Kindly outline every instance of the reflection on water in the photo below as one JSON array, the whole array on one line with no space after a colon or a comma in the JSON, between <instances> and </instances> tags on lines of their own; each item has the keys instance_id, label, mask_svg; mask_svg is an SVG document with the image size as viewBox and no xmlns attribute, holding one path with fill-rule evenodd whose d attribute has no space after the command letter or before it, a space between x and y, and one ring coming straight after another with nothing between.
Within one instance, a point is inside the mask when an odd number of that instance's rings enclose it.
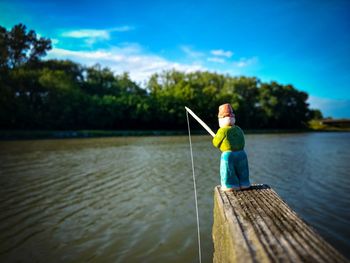
<instances>
[{"instance_id":1,"label":"reflection on water","mask_svg":"<svg viewBox=\"0 0 350 263\"><path fill-rule=\"evenodd\" d=\"M0 262L22 261L53 262L69 261L80 262L196 262L198 258L196 224L188 140L186 136L171 137L137 137L0 142ZM308 133L304 134L265 135L246 135L246 143L252 182L270 184L294 210L332 244L349 257L350 231L348 227L350 220L350 133ZM194 159L198 190L203 262L211 262L213 252L211 235L213 200L213 187L219 183L219 151L212 146L210 136L195 136L193 140Z\"/></svg>"}]
</instances>

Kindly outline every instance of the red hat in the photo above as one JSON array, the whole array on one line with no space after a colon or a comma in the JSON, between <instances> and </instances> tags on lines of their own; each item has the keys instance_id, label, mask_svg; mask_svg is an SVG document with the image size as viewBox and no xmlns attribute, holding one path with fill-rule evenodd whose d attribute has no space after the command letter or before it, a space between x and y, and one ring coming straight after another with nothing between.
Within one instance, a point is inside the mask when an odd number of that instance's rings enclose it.
<instances>
[{"instance_id":1,"label":"red hat","mask_svg":"<svg viewBox=\"0 0 350 263\"><path fill-rule=\"evenodd\" d=\"M228 117L232 117L234 116L232 107L230 107L232 106L228 103L224 104L219 106L219 110L218 117L221 118Z\"/></svg>"}]
</instances>

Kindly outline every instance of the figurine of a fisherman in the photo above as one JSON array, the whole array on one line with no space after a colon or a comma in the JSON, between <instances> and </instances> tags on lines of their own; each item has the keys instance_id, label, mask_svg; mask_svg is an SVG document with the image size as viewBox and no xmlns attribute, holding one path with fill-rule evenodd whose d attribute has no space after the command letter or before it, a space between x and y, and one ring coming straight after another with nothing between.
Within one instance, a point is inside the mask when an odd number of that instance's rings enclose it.
<instances>
[{"instance_id":1,"label":"figurine of a fisherman","mask_svg":"<svg viewBox=\"0 0 350 263\"><path fill-rule=\"evenodd\" d=\"M220 127L212 141L214 146L220 149L222 153L221 156L220 167L221 189L225 191L229 191L250 188L248 161L246 153L244 150L245 142L244 133L235 123L235 117L231 105L227 103L220 106L218 115L219 127Z\"/></svg>"}]
</instances>

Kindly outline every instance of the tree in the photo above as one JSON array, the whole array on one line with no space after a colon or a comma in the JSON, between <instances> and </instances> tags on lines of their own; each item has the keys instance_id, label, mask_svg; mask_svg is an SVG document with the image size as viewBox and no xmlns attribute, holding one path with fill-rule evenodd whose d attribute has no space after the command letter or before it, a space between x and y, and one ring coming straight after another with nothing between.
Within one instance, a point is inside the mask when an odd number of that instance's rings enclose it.
<instances>
[{"instance_id":1,"label":"tree","mask_svg":"<svg viewBox=\"0 0 350 263\"><path fill-rule=\"evenodd\" d=\"M309 111L307 102L308 95L304 92L299 91L295 89L292 85L288 85L284 86L279 84L275 82L269 83L262 83L259 92L260 98L259 102L263 111L267 118L267 127L271 128L290 129L305 128L309 119Z\"/></svg>"},{"instance_id":2,"label":"tree","mask_svg":"<svg viewBox=\"0 0 350 263\"><path fill-rule=\"evenodd\" d=\"M259 90L260 80L254 77L245 77L243 76L234 78L227 76L227 84L224 90L224 94L231 94L231 100L229 101L232 105L236 113L237 117L237 123L243 127L248 128L260 128L264 126L266 122L266 119L261 109L259 102Z\"/></svg>"},{"instance_id":3,"label":"tree","mask_svg":"<svg viewBox=\"0 0 350 263\"><path fill-rule=\"evenodd\" d=\"M310 120L315 119L315 120L319 120L323 119L323 115L321 111L317 109L311 109L310 111L309 118Z\"/></svg>"},{"instance_id":4,"label":"tree","mask_svg":"<svg viewBox=\"0 0 350 263\"><path fill-rule=\"evenodd\" d=\"M51 40L38 37L32 29L28 32L24 24L17 24L9 31L0 26L0 128L37 129L186 129L185 106L193 108L198 115L213 128L217 126L217 113L219 104L228 103L232 105L237 116L237 124L243 128L274 128L283 129L304 128L310 119L322 118L322 113L317 109L310 110L307 101L308 96L305 92L299 91L291 85L281 85L276 82L264 83L254 77L234 77L211 72L195 72L187 73L175 70L170 70L152 75L147 84L145 89L131 79L128 73L117 75L110 69L97 64L89 68L68 60L39 60L51 47Z\"/></svg>"},{"instance_id":5,"label":"tree","mask_svg":"<svg viewBox=\"0 0 350 263\"><path fill-rule=\"evenodd\" d=\"M18 24L13 27L10 31L7 31L6 28L0 26L0 67L3 68L12 69L23 65L27 63L34 63L39 61L40 57L46 55L46 52L52 48L51 44L51 40L42 37L38 38L34 30L30 30L28 33L26 26L22 24Z\"/></svg>"}]
</instances>

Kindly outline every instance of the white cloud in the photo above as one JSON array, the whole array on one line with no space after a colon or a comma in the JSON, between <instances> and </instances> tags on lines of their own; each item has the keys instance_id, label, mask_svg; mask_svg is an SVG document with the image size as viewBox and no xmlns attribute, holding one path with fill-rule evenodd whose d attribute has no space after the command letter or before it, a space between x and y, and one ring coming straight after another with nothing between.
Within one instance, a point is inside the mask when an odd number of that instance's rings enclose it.
<instances>
[{"instance_id":1,"label":"white cloud","mask_svg":"<svg viewBox=\"0 0 350 263\"><path fill-rule=\"evenodd\" d=\"M225 51L221 49L217 50L212 50L211 53L212 55L217 56L221 56L229 58L232 57L233 53L232 51Z\"/></svg>"},{"instance_id":2,"label":"white cloud","mask_svg":"<svg viewBox=\"0 0 350 263\"><path fill-rule=\"evenodd\" d=\"M204 53L196 51L195 51L189 46L181 46L181 50L187 54L189 56L193 58L196 58L204 56Z\"/></svg>"},{"instance_id":3,"label":"white cloud","mask_svg":"<svg viewBox=\"0 0 350 263\"><path fill-rule=\"evenodd\" d=\"M102 30L86 29L82 29L80 30L71 31L63 32L62 35L63 37L78 38L92 38L109 39L110 37L110 32L107 30Z\"/></svg>"},{"instance_id":4,"label":"white cloud","mask_svg":"<svg viewBox=\"0 0 350 263\"><path fill-rule=\"evenodd\" d=\"M67 59L75 61L84 65L90 66L98 63L111 69L117 74L128 72L133 80L141 82L146 81L153 73L174 69L185 72L204 71L214 71L220 74L241 75L247 74L247 72L258 63L257 57L248 58L243 58L238 61L227 63L224 58L218 57L210 57L203 61L199 61L190 63L181 63L169 60L159 55L151 54L143 50L142 46L136 43L123 43L112 48L95 50L76 51L54 47L48 54L47 58L51 59L55 58L60 59ZM208 62L224 64L229 67L225 69L220 65L220 69L214 64L208 64Z\"/></svg>"},{"instance_id":5,"label":"white cloud","mask_svg":"<svg viewBox=\"0 0 350 263\"><path fill-rule=\"evenodd\" d=\"M220 63L222 64L226 62L225 59L216 57L210 57L206 59L208 60L207 61L211 62Z\"/></svg>"},{"instance_id":6,"label":"white cloud","mask_svg":"<svg viewBox=\"0 0 350 263\"><path fill-rule=\"evenodd\" d=\"M240 60L232 62L235 67L242 68L257 64L258 63L258 59L257 57L254 57L250 58L241 58Z\"/></svg>"},{"instance_id":7,"label":"white cloud","mask_svg":"<svg viewBox=\"0 0 350 263\"><path fill-rule=\"evenodd\" d=\"M309 105L310 103L310 108L315 109L320 109L324 116L324 117L345 118L350 118L350 100L346 99L334 99L318 97L310 95L308 101Z\"/></svg>"},{"instance_id":8,"label":"white cloud","mask_svg":"<svg viewBox=\"0 0 350 263\"><path fill-rule=\"evenodd\" d=\"M54 48L49 52L47 57L50 59L54 58L61 59L68 59L90 66L98 63L102 65L111 68L115 73L120 74L124 72L128 72L133 80L141 82L146 80L154 73L173 69L186 72L192 72L200 70L208 70L200 64L183 64L171 61L156 55L144 53L141 47L137 44L125 44L122 46L109 49L103 49L95 51L76 51L58 48Z\"/></svg>"},{"instance_id":9,"label":"white cloud","mask_svg":"<svg viewBox=\"0 0 350 263\"><path fill-rule=\"evenodd\" d=\"M129 31L134 30L134 27L130 26L123 26L119 27L116 27L109 30L107 31L112 32L125 32Z\"/></svg>"},{"instance_id":10,"label":"white cloud","mask_svg":"<svg viewBox=\"0 0 350 263\"><path fill-rule=\"evenodd\" d=\"M98 41L103 40L109 40L111 36L111 33L116 32L124 32L129 31L134 29L133 27L129 26L120 26L122 27L117 27L109 29L83 29L67 31L64 32L60 35L63 37L69 38L84 39L85 43L90 46Z\"/></svg>"}]
</instances>

